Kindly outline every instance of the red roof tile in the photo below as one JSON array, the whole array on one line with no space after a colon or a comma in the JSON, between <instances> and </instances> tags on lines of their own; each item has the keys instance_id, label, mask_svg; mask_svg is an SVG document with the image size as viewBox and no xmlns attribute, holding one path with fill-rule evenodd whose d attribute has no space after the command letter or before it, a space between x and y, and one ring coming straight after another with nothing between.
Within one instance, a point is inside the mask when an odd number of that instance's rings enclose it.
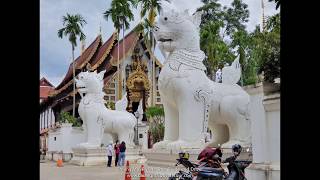
<instances>
[{"instance_id":1,"label":"red roof tile","mask_svg":"<svg viewBox=\"0 0 320 180\"><path fill-rule=\"evenodd\" d=\"M40 86L45 86L54 87L47 79L43 77L44 78L41 78L40 82Z\"/></svg>"},{"instance_id":2,"label":"red roof tile","mask_svg":"<svg viewBox=\"0 0 320 180\"><path fill-rule=\"evenodd\" d=\"M51 91L55 90L53 89L55 88L47 86L44 86L40 87L40 98L42 99L46 99Z\"/></svg>"},{"instance_id":3,"label":"red roof tile","mask_svg":"<svg viewBox=\"0 0 320 180\"><path fill-rule=\"evenodd\" d=\"M126 35L124 39L125 39L124 44L125 42L125 51L123 48L123 39L119 41L119 45L118 47L118 42L115 46L114 44L115 49L114 47L111 52L112 60L111 64L117 65L118 55L118 50L117 50L119 47L119 60L122 60L123 56L123 51L126 57L127 55L127 53L133 48L134 48L136 40L138 40L139 37L137 33L134 30L132 31Z\"/></svg>"}]
</instances>

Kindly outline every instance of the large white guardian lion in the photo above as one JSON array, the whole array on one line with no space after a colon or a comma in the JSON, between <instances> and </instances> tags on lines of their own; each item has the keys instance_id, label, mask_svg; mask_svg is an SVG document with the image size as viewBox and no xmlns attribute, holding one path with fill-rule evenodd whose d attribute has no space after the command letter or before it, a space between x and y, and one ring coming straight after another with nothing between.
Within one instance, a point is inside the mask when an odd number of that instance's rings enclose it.
<instances>
[{"instance_id":1,"label":"large white guardian lion","mask_svg":"<svg viewBox=\"0 0 320 180\"><path fill-rule=\"evenodd\" d=\"M172 3L165 1L161 2L162 9L154 30L159 47L166 59L159 76L159 88L165 112L165 129L164 140L154 145L154 148L178 149L183 148L200 148L205 144L204 139L208 126L213 132L213 138L212 145L222 144L223 148L230 148L233 144L238 143L244 146L250 146L250 121L248 117L248 107L250 100L249 96L240 86L236 84L239 80L241 71L238 59L230 66L222 69L223 83L217 83L210 80L205 73L206 68L202 62L205 57L204 52L200 50L198 29L201 21L201 13L196 13L191 17L187 10L183 12L179 11Z\"/></svg>"}]
</instances>

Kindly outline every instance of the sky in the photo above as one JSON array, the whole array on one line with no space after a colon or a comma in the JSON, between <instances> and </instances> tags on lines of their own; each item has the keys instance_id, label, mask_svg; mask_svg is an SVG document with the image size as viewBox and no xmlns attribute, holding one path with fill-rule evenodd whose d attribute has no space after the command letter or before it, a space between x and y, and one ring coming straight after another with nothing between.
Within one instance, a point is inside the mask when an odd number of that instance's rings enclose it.
<instances>
[{"instance_id":1,"label":"sky","mask_svg":"<svg viewBox=\"0 0 320 180\"><path fill-rule=\"evenodd\" d=\"M111 0L40 0L40 78L44 77L48 80L55 86L59 85L62 80L63 79L72 60L72 54L71 45L67 37L60 39L57 35L57 31L62 28L62 16L66 15L66 13L73 14L81 14L88 23L83 27L83 31L86 36L86 47L97 37L101 25L102 38L104 42L109 38L114 30L112 21L110 20L106 21L103 17L103 12L110 8ZM256 25L261 24L261 0L243 0L248 6L250 16L247 25L247 31L253 31ZM190 14L194 13L196 9L202 5L201 0L173 0L180 10L189 9ZM275 4L272 2L268 2L268 0L264 0L265 4L265 16L270 16L280 11L275 9ZM133 10L136 19L130 23L130 29L131 29L140 22L139 8ZM157 47L154 53L160 61L165 60ZM219 0L220 3L225 6L230 6L232 0ZM79 56L81 46L79 42L75 50L75 58Z\"/></svg>"}]
</instances>

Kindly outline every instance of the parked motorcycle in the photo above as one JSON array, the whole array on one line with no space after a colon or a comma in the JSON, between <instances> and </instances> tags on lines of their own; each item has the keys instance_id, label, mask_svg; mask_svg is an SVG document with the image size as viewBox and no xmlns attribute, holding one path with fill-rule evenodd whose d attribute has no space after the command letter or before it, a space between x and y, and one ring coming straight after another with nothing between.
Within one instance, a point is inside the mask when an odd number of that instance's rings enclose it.
<instances>
[{"instance_id":1,"label":"parked motorcycle","mask_svg":"<svg viewBox=\"0 0 320 180\"><path fill-rule=\"evenodd\" d=\"M183 171L181 170L172 177L169 177L169 180L246 180L244 173L244 169L250 165L251 161L237 160L237 158L240 154L241 150L242 150L240 145L235 145L232 147L233 155L225 159L225 161L221 162L222 152L220 148L211 148L207 147L199 154L198 158L199 162L197 163L193 163L189 161L189 153L179 153L179 158L176 166L180 165L180 164L184 166L189 171ZM228 164L227 168L228 168L229 173L225 172L225 171L222 167L223 162Z\"/></svg>"}]
</instances>

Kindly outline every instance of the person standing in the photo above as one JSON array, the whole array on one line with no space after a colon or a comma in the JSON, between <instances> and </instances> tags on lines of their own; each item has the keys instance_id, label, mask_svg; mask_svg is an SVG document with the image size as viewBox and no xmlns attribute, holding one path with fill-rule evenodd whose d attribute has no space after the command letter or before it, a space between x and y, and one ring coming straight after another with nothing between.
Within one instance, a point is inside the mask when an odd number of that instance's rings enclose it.
<instances>
[{"instance_id":1,"label":"person standing","mask_svg":"<svg viewBox=\"0 0 320 180\"><path fill-rule=\"evenodd\" d=\"M118 142L120 141L116 140L116 144L114 145L115 157L115 166L119 165L118 164L119 157L120 151L119 145Z\"/></svg>"},{"instance_id":2,"label":"person standing","mask_svg":"<svg viewBox=\"0 0 320 180\"><path fill-rule=\"evenodd\" d=\"M107 150L108 161L107 164L108 167L111 167L112 157L112 153L113 149L112 144L114 142L110 141L109 145L108 145L106 150Z\"/></svg>"},{"instance_id":3,"label":"person standing","mask_svg":"<svg viewBox=\"0 0 320 180\"><path fill-rule=\"evenodd\" d=\"M122 141L121 145L119 147L120 152L119 157L119 166L124 166L125 160L125 156L126 146L124 141Z\"/></svg>"},{"instance_id":4,"label":"person standing","mask_svg":"<svg viewBox=\"0 0 320 180\"><path fill-rule=\"evenodd\" d=\"M222 83L222 73L221 69L218 69L217 73L216 71L215 82L220 83Z\"/></svg>"}]
</instances>

